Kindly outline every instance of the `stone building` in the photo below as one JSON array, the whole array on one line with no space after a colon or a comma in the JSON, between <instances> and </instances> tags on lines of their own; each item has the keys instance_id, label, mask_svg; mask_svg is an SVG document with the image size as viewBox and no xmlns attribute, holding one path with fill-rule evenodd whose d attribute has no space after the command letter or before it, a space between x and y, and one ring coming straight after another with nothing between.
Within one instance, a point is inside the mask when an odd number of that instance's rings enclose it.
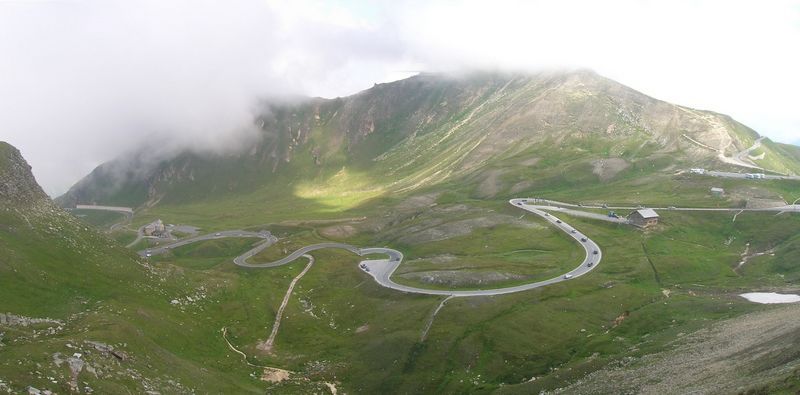
<instances>
[{"instance_id":1,"label":"stone building","mask_svg":"<svg viewBox=\"0 0 800 395\"><path fill-rule=\"evenodd\" d=\"M157 218L157 220L145 226L143 231L144 235L149 236L160 236L164 235L166 230L165 226L161 220Z\"/></svg>"},{"instance_id":2,"label":"stone building","mask_svg":"<svg viewBox=\"0 0 800 395\"><path fill-rule=\"evenodd\" d=\"M629 214L627 218L630 224L644 228L658 224L659 216L653 209L639 209Z\"/></svg>"}]
</instances>

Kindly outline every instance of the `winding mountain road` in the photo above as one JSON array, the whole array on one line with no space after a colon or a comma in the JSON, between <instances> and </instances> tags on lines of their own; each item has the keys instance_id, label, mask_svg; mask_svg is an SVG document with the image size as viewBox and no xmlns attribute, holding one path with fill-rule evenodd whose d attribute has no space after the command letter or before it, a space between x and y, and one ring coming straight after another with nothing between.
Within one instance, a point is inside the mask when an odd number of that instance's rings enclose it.
<instances>
[{"instance_id":1,"label":"winding mountain road","mask_svg":"<svg viewBox=\"0 0 800 395\"><path fill-rule=\"evenodd\" d=\"M137 253L141 256L152 256L164 253L171 249L201 241L233 237L258 238L265 239L265 243L261 244L253 249L236 258L235 261L243 257L248 254L252 253L250 256L254 255L278 240L268 231L255 232L240 230L229 230L215 233L196 236L184 239L172 244L142 250Z\"/></svg>"},{"instance_id":2,"label":"winding mountain road","mask_svg":"<svg viewBox=\"0 0 800 395\"><path fill-rule=\"evenodd\" d=\"M192 237L170 245L139 251L140 256L149 256L161 254L173 248L200 241L231 237L250 237L263 238L264 242L232 260L236 265L246 268L265 268L276 267L287 264L315 250L331 248L349 251L359 256L376 255L386 255L387 258L360 261L359 267L373 278L379 285L402 292L432 295L441 295L457 297L484 296L500 295L530 290L579 277L594 269L602 258L602 251L594 241L560 219L544 211L553 207L528 204L529 199L512 199L508 202L516 207L540 216L552 225L574 239L585 250L585 257L576 268L563 275L550 279L517 286L471 290L442 290L422 288L398 284L390 278L402 262L403 254L396 250L382 247L362 248L342 243L321 243L303 247L276 261L264 263L250 263L248 260L277 241L275 237L268 232L250 232L234 230Z\"/></svg>"},{"instance_id":3,"label":"winding mountain road","mask_svg":"<svg viewBox=\"0 0 800 395\"><path fill-rule=\"evenodd\" d=\"M516 199L519 200L527 200L529 205L532 202L537 205L533 206L543 210L560 211L571 213L584 209L623 210L635 210L643 208L642 206L625 206L579 205L551 200L534 198L535 199ZM701 211L734 212L744 211L763 212L800 212L800 204L789 204L781 206L758 208L716 208L710 207L706 208L698 207L647 207L655 210L678 211ZM586 212L581 213L588 214Z\"/></svg>"},{"instance_id":4,"label":"winding mountain road","mask_svg":"<svg viewBox=\"0 0 800 395\"><path fill-rule=\"evenodd\" d=\"M513 206L537 215L575 240L585 250L585 256L578 266L563 275L550 279L517 286L471 290L446 290L415 287L396 283L390 278L403 261L403 254L399 251L389 248L382 247L360 248L349 244L328 242L305 246L276 261L263 263L250 263L249 259L277 242L277 238L267 231L255 232L232 230L191 237L170 245L139 251L140 256L149 256L161 254L170 249L200 241L231 237L247 237L260 238L265 241L232 260L236 265L245 268L269 268L285 265L316 250L333 248L345 250L360 256L385 255L385 259L372 259L360 261L359 267L373 278L379 285L402 292L433 295L460 297L500 295L530 290L580 277L597 267L602 258L602 250L594 241L556 216L555 213L559 213L621 223L628 222L622 218L611 218L601 214L581 210L589 209L635 210L642 207L621 206L579 205L545 199L531 198L519 198L508 201ZM674 211L707 211L730 212L756 211L765 212L800 212L800 205L792 204L783 206L766 208L700 208L678 207L654 207L654 209Z\"/></svg>"}]
</instances>

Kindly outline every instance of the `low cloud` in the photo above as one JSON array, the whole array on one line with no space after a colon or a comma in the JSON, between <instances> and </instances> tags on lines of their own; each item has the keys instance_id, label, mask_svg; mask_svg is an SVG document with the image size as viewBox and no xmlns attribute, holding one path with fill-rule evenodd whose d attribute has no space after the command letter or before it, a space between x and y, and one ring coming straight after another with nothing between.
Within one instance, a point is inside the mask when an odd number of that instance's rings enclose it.
<instances>
[{"instance_id":1,"label":"low cloud","mask_svg":"<svg viewBox=\"0 0 800 395\"><path fill-rule=\"evenodd\" d=\"M0 2L0 138L18 146L32 164L36 176L50 194L59 194L97 165L146 144L166 153L181 149L228 151L248 141L255 133L253 122L259 101L290 96L315 94L313 84L356 90L365 78L382 79L373 72L362 72L348 85L347 78L335 79L370 59L396 58L393 47L381 45L392 40L364 26L323 15L314 16L297 9L290 12L264 1L88 1L62 1Z\"/></svg>"},{"instance_id":2,"label":"low cloud","mask_svg":"<svg viewBox=\"0 0 800 395\"><path fill-rule=\"evenodd\" d=\"M59 194L94 167L146 143L168 153L180 149L229 151L256 135L252 119L262 101L299 95L341 97L381 82L407 77L417 71L458 71L475 68L530 70L545 67L588 67L655 97L681 104L724 112L778 141L799 142L800 122L794 95L800 88L800 53L793 49L800 40L800 4L787 1L764 3L720 1L647 2L624 0L612 3L591 1L459 1L353 2L238 0L221 2L198 0L102 0L0 1L0 138L18 146L33 166L38 179L50 194Z\"/></svg>"}]
</instances>

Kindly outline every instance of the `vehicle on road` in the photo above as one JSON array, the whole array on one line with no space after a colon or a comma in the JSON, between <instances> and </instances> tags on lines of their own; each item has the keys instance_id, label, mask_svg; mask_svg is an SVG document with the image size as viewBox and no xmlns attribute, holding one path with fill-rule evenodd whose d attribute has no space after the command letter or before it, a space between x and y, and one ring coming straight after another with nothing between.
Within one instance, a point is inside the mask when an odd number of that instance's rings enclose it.
<instances>
[{"instance_id":1,"label":"vehicle on road","mask_svg":"<svg viewBox=\"0 0 800 395\"><path fill-rule=\"evenodd\" d=\"M669 205L668 210L674 210L677 208L674 206L670 206Z\"/></svg>"},{"instance_id":2,"label":"vehicle on road","mask_svg":"<svg viewBox=\"0 0 800 395\"><path fill-rule=\"evenodd\" d=\"M198 241L209 240L209 238L238 236L251 237L260 237L266 240L238 257L234 258L233 263L240 267L261 268L280 266L289 263L311 251L326 248L335 248L344 249L361 256L375 254L388 254L388 259L381 262L391 262L391 272L395 269L403 259L402 254L398 251L386 247L360 248L350 245L339 243L322 243L306 246L278 261L266 263L248 263L247 259L273 244L277 239L270 232L263 230L258 233L247 232L238 230L228 230L186 239L175 245L167 245L153 249L147 249L139 252L143 255L153 256L164 252L173 247L177 247ZM371 269L365 261L358 263L359 268L369 273L381 286L406 292L435 295L466 296L498 295L511 293L533 289L549 285L556 281L548 280L517 286L502 288L463 291L459 290L435 290L406 286L394 283L389 277L390 272L381 266L378 273L371 275ZM579 268L574 270L571 274L561 274L564 281L589 272L586 268L600 262L599 247L593 243L584 246L587 256ZM559 230L572 234L574 239L582 238L583 241L588 243L588 238L567 223L545 212L546 207L522 205L524 209L547 218L551 223L555 222L562 225L558 226ZM526 200L512 200L511 204L515 205ZM592 258L589 251L593 251L598 258ZM555 210L560 210L559 206L551 208ZM595 259L599 262L590 262Z\"/></svg>"},{"instance_id":3,"label":"vehicle on road","mask_svg":"<svg viewBox=\"0 0 800 395\"><path fill-rule=\"evenodd\" d=\"M599 251L598 253L598 250L594 250L593 253L593 255L598 255Z\"/></svg>"},{"instance_id":4,"label":"vehicle on road","mask_svg":"<svg viewBox=\"0 0 800 395\"><path fill-rule=\"evenodd\" d=\"M586 242L587 240L587 238L586 237L582 237L581 240L582 242Z\"/></svg>"}]
</instances>

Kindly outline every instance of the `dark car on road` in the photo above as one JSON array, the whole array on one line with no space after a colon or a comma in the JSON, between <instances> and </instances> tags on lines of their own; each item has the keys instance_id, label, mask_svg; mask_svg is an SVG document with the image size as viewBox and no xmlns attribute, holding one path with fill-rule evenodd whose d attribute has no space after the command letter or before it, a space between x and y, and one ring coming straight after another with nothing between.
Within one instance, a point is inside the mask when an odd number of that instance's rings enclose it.
<instances>
[{"instance_id":1,"label":"dark car on road","mask_svg":"<svg viewBox=\"0 0 800 395\"><path fill-rule=\"evenodd\" d=\"M583 237L581 239L582 242L586 242L587 240L587 238Z\"/></svg>"}]
</instances>

